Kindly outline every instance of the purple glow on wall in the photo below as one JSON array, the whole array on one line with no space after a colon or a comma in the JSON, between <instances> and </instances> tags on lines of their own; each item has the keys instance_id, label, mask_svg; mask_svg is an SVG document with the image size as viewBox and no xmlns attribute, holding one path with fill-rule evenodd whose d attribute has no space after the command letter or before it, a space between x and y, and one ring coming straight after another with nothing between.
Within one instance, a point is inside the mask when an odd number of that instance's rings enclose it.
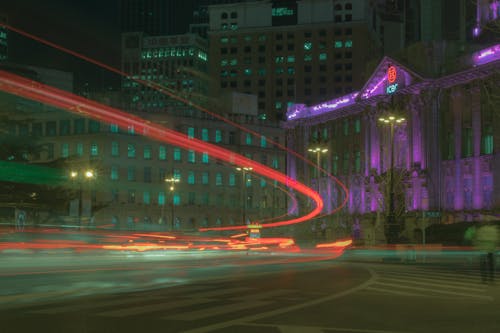
<instances>
[{"instance_id":1,"label":"purple glow on wall","mask_svg":"<svg viewBox=\"0 0 500 333\"><path fill-rule=\"evenodd\" d=\"M480 27L476 26L475 28L474 26L472 33L473 33L473 37L478 37L481 31Z\"/></svg>"},{"instance_id":2,"label":"purple glow on wall","mask_svg":"<svg viewBox=\"0 0 500 333\"><path fill-rule=\"evenodd\" d=\"M354 92L354 93L337 98L330 101L319 104L311 107L312 114L315 115L320 114L326 112L332 111L341 107L349 105L354 103L355 98L358 96L358 92Z\"/></svg>"},{"instance_id":3,"label":"purple glow on wall","mask_svg":"<svg viewBox=\"0 0 500 333\"><path fill-rule=\"evenodd\" d=\"M484 49L473 54L472 58L474 66L481 65L500 59L500 44L498 44L485 49Z\"/></svg>"},{"instance_id":4,"label":"purple glow on wall","mask_svg":"<svg viewBox=\"0 0 500 333\"><path fill-rule=\"evenodd\" d=\"M330 112L355 103L355 100L359 93L360 92L353 92L353 93L313 106L307 107L303 104L294 104L288 108L287 113L287 120L291 120L296 119L319 115L328 112Z\"/></svg>"},{"instance_id":5,"label":"purple glow on wall","mask_svg":"<svg viewBox=\"0 0 500 333\"><path fill-rule=\"evenodd\" d=\"M386 81L387 77L384 75L371 89L367 89L362 95L362 99L366 99L373 96L374 95L376 95L377 90L381 87L384 82ZM379 92L378 94L380 94Z\"/></svg>"}]
</instances>

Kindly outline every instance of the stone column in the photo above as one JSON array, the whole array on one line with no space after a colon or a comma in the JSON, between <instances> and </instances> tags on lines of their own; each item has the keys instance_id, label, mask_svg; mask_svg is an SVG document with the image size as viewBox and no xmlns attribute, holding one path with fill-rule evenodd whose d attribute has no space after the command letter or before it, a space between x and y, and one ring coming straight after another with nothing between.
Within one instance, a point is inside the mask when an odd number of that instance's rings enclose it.
<instances>
[{"instance_id":1,"label":"stone column","mask_svg":"<svg viewBox=\"0 0 500 333\"><path fill-rule=\"evenodd\" d=\"M473 151L473 160L472 171L473 177L472 181L473 195L473 209L477 210L482 208L483 204L482 178L481 175L481 158L480 160L481 152L481 111L480 90L478 86L475 86L469 90L471 104L472 122Z\"/></svg>"}]
</instances>

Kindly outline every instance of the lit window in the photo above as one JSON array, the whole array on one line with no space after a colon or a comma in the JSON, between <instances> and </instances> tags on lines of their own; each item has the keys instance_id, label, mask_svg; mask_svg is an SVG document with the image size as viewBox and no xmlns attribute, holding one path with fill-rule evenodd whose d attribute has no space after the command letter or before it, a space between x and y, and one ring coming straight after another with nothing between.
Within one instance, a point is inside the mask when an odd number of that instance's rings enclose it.
<instances>
[{"instance_id":1,"label":"lit window","mask_svg":"<svg viewBox=\"0 0 500 333\"><path fill-rule=\"evenodd\" d=\"M281 109L282 107L282 102L278 101L276 101L275 104L275 108L277 109Z\"/></svg>"},{"instance_id":2,"label":"lit window","mask_svg":"<svg viewBox=\"0 0 500 333\"><path fill-rule=\"evenodd\" d=\"M165 205L165 192L161 191L158 194L158 204L161 206Z\"/></svg>"},{"instance_id":3,"label":"lit window","mask_svg":"<svg viewBox=\"0 0 500 333\"><path fill-rule=\"evenodd\" d=\"M352 40L346 40L344 46L347 48L351 48L352 46Z\"/></svg>"},{"instance_id":4,"label":"lit window","mask_svg":"<svg viewBox=\"0 0 500 333\"><path fill-rule=\"evenodd\" d=\"M202 154L202 163L207 164L209 163L209 154L205 152L203 153Z\"/></svg>"},{"instance_id":5,"label":"lit window","mask_svg":"<svg viewBox=\"0 0 500 333\"><path fill-rule=\"evenodd\" d=\"M278 56L276 57L275 58L275 63L284 63L284 59L286 59L282 56Z\"/></svg>"},{"instance_id":6,"label":"lit window","mask_svg":"<svg viewBox=\"0 0 500 333\"><path fill-rule=\"evenodd\" d=\"M483 154L493 154L494 146L493 129L492 125L485 125L482 132L483 137L482 142L482 148Z\"/></svg>"},{"instance_id":7,"label":"lit window","mask_svg":"<svg viewBox=\"0 0 500 333\"><path fill-rule=\"evenodd\" d=\"M175 206L179 206L181 203L181 199L180 194L176 193L174 193L173 198L173 203Z\"/></svg>"},{"instance_id":8,"label":"lit window","mask_svg":"<svg viewBox=\"0 0 500 333\"><path fill-rule=\"evenodd\" d=\"M260 139L261 145L262 148L266 148L267 146L267 140L265 136L261 136L261 141Z\"/></svg>"},{"instance_id":9,"label":"lit window","mask_svg":"<svg viewBox=\"0 0 500 333\"><path fill-rule=\"evenodd\" d=\"M98 156L98 147L97 143L92 143L91 146L91 156Z\"/></svg>"},{"instance_id":10,"label":"lit window","mask_svg":"<svg viewBox=\"0 0 500 333\"><path fill-rule=\"evenodd\" d=\"M111 166L111 176L110 174L111 180L118 180L119 178L118 167L116 166Z\"/></svg>"},{"instance_id":11,"label":"lit window","mask_svg":"<svg viewBox=\"0 0 500 333\"><path fill-rule=\"evenodd\" d=\"M207 172L203 172L202 175L202 184L204 185L208 185L209 181L209 173Z\"/></svg>"},{"instance_id":12,"label":"lit window","mask_svg":"<svg viewBox=\"0 0 500 333\"><path fill-rule=\"evenodd\" d=\"M117 124L110 124L110 132L113 133L118 133L118 131L119 129Z\"/></svg>"},{"instance_id":13,"label":"lit window","mask_svg":"<svg viewBox=\"0 0 500 333\"><path fill-rule=\"evenodd\" d=\"M221 186L222 184L222 175L221 173L217 173L216 176L216 186Z\"/></svg>"},{"instance_id":14,"label":"lit window","mask_svg":"<svg viewBox=\"0 0 500 333\"><path fill-rule=\"evenodd\" d=\"M173 156L175 161L181 161L181 149L179 148L174 148L174 154Z\"/></svg>"},{"instance_id":15,"label":"lit window","mask_svg":"<svg viewBox=\"0 0 500 333\"><path fill-rule=\"evenodd\" d=\"M308 41L307 41L305 42L304 43L304 50L311 50L312 48L312 42Z\"/></svg>"},{"instance_id":16,"label":"lit window","mask_svg":"<svg viewBox=\"0 0 500 333\"><path fill-rule=\"evenodd\" d=\"M76 152L77 156L81 157L83 154L83 144L81 143L77 143L76 148Z\"/></svg>"},{"instance_id":17,"label":"lit window","mask_svg":"<svg viewBox=\"0 0 500 333\"><path fill-rule=\"evenodd\" d=\"M327 54L325 53L320 53L319 55L319 59L320 61L323 60L327 60Z\"/></svg>"},{"instance_id":18,"label":"lit window","mask_svg":"<svg viewBox=\"0 0 500 333\"><path fill-rule=\"evenodd\" d=\"M217 143L221 143L222 141L222 131L220 130L216 130L215 133L215 142Z\"/></svg>"},{"instance_id":19,"label":"lit window","mask_svg":"<svg viewBox=\"0 0 500 333\"><path fill-rule=\"evenodd\" d=\"M193 127L189 127L187 132L188 136L189 140L190 139L194 138L195 133L195 129Z\"/></svg>"},{"instance_id":20,"label":"lit window","mask_svg":"<svg viewBox=\"0 0 500 333\"><path fill-rule=\"evenodd\" d=\"M230 61L230 65L233 66L237 65L238 64L238 60L236 59L231 59Z\"/></svg>"},{"instance_id":21,"label":"lit window","mask_svg":"<svg viewBox=\"0 0 500 333\"><path fill-rule=\"evenodd\" d=\"M273 157L272 162L272 166L274 169L278 169L279 167L279 161L277 157Z\"/></svg>"},{"instance_id":22,"label":"lit window","mask_svg":"<svg viewBox=\"0 0 500 333\"><path fill-rule=\"evenodd\" d=\"M209 133L208 129L203 128L202 131L202 140L206 142L209 140Z\"/></svg>"},{"instance_id":23,"label":"lit window","mask_svg":"<svg viewBox=\"0 0 500 333\"><path fill-rule=\"evenodd\" d=\"M228 43L229 40L228 37L221 37L220 40L221 43Z\"/></svg>"},{"instance_id":24,"label":"lit window","mask_svg":"<svg viewBox=\"0 0 500 333\"><path fill-rule=\"evenodd\" d=\"M312 55L310 54L305 54L304 57L304 61L311 61L312 59Z\"/></svg>"},{"instance_id":25,"label":"lit window","mask_svg":"<svg viewBox=\"0 0 500 333\"><path fill-rule=\"evenodd\" d=\"M287 73L291 75L295 74L295 68L293 67L287 67Z\"/></svg>"},{"instance_id":26,"label":"lit window","mask_svg":"<svg viewBox=\"0 0 500 333\"><path fill-rule=\"evenodd\" d=\"M229 186L235 186L235 181L236 183L235 178L236 178L234 173L230 173L229 175L229 179L228 180Z\"/></svg>"},{"instance_id":27,"label":"lit window","mask_svg":"<svg viewBox=\"0 0 500 333\"><path fill-rule=\"evenodd\" d=\"M131 166L129 166L127 170L127 180L130 181L135 181L136 179L135 167Z\"/></svg>"},{"instance_id":28,"label":"lit window","mask_svg":"<svg viewBox=\"0 0 500 333\"><path fill-rule=\"evenodd\" d=\"M192 171L191 170L188 174L188 184L193 185L195 184L195 173Z\"/></svg>"},{"instance_id":29,"label":"lit window","mask_svg":"<svg viewBox=\"0 0 500 333\"><path fill-rule=\"evenodd\" d=\"M260 186L262 187L266 187L267 183L266 180L261 178L260 182Z\"/></svg>"},{"instance_id":30,"label":"lit window","mask_svg":"<svg viewBox=\"0 0 500 333\"><path fill-rule=\"evenodd\" d=\"M111 156L119 156L119 143L117 142L112 142L111 152Z\"/></svg>"},{"instance_id":31,"label":"lit window","mask_svg":"<svg viewBox=\"0 0 500 333\"><path fill-rule=\"evenodd\" d=\"M150 203L150 192L146 191L144 192L143 193L143 203L147 205L151 204Z\"/></svg>"},{"instance_id":32,"label":"lit window","mask_svg":"<svg viewBox=\"0 0 500 333\"><path fill-rule=\"evenodd\" d=\"M228 63L227 59L222 59L221 62L221 66L226 66Z\"/></svg>"},{"instance_id":33,"label":"lit window","mask_svg":"<svg viewBox=\"0 0 500 333\"><path fill-rule=\"evenodd\" d=\"M159 160L166 160L167 152L166 146L161 145L160 147L159 145L159 154L158 156Z\"/></svg>"},{"instance_id":34,"label":"lit window","mask_svg":"<svg viewBox=\"0 0 500 333\"><path fill-rule=\"evenodd\" d=\"M188 150L188 162L191 163L195 163L196 158L195 151L191 150Z\"/></svg>"},{"instance_id":35,"label":"lit window","mask_svg":"<svg viewBox=\"0 0 500 333\"><path fill-rule=\"evenodd\" d=\"M69 144L67 143L63 143L61 146L61 157L65 158L68 157L69 157Z\"/></svg>"},{"instance_id":36,"label":"lit window","mask_svg":"<svg viewBox=\"0 0 500 333\"><path fill-rule=\"evenodd\" d=\"M250 133L246 133L245 136L245 144L247 145L251 145L252 143L252 135Z\"/></svg>"},{"instance_id":37,"label":"lit window","mask_svg":"<svg viewBox=\"0 0 500 333\"><path fill-rule=\"evenodd\" d=\"M143 154L143 158L147 160L151 159L151 145L145 145L144 148Z\"/></svg>"},{"instance_id":38,"label":"lit window","mask_svg":"<svg viewBox=\"0 0 500 333\"><path fill-rule=\"evenodd\" d=\"M343 41L335 41L334 43L334 47L337 48L342 48L343 43L341 42Z\"/></svg>"},{"instance_id":39,"label":"lit window","mask_svg":"<svg viewBox=\"0 0 500 333\"><path fill-rule=\"evenodd\" d=\"M294 55L291 55L287 56L287 62L290 63L294 63L295 61L295 57Z\"/></svg>"},{"instance_id":40,"label":"lit window","mask_svg":"<svg viewBox=\"0 0 500 333\"><path fill-rule=\"evenodd\" d=\"M135 158L136 156L136 151L135 144L133 144L129 143L127 147L127 157L130 158Z\"/></svg>"},{"instance_id":41,"label":"lit window","mask_svg":"<svg viewBox=\"0 0 500 333\"><path fill-rule=\"evenodd\" d=\"M361 129L361 122L359 118L356 118L354 122L354 129L355 133L360 133Z\"/></svg>"}]
</instances>

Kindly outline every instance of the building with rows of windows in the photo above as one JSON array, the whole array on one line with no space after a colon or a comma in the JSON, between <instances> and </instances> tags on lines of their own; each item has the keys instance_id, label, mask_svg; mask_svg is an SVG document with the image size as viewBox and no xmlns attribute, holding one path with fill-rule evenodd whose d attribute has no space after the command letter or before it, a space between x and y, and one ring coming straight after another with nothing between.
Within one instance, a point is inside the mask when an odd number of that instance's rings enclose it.
<instances>
[{"instance_id":1,"label":"building with rows of windows","mask_svg":"<svg viewBox=\"0 0 500 333\"><path fill-rule=\"evenodd\" d=\"M67 187L76 189L82 184L82 201L81 210L85 219L94 216L98 224L116 222L123 227L131 227L140 223L162 223L182 229L192 229L204 226L222 226L243 224L243 216L252 221L284 214L287 208L287 194L276 187L274 181L253 175L250 171L243 174L235 166L214 159L207 153L198 153L153 140L136 133L133 127L121 128L116 124L109 124L14 97L2 93L3 98L19 111L15 117L29 121L14 124L9 133L26 136L30 135L43 145L44 149L29 158L34 162L43 162L61 159L66 161ZM134 112L137 116L185 134L187 139L196 138L242 154L265 165L285 172L285 152L276 148L272 141L284 145L282 128L261 122L256 115L256 96L236 94L224 101L232 111L224 115L232 122L239 124L239 128L187 105L176 107L176 115L147 112ZM14 71L39 81L71 91L71 77L65 73L38 68L21 69L17 67ZM109 91L103 96L92 96L95 100L114 105L120 102L120 95L114 99ZM87 179L71 179L70 172L92 170L94 177ZM79 201L77 190L68 211L69 215L78 216ZM241 129L247 129L261 135L255 136ZM165 179L176 179L174 184ZM68 212L58 212L65 216Z\"/></svg>"},{"instance_id":2,"label":"building with rows of windows","mask_svg":"<svg viewBox=\"0 0 500 333\"><path fill-rule=\"evenodd\" d=\"M209 72L216 82L211 87L210 96L218 96L228 91L236 91L258 95L258 107L260 119L283 120L289 104L297 101L310 105L326 100L332 96L340 96L351 92L362 85L364 76L365 64L373 56L374 51L366 21L366 5L364 1L302 0L304 1L259 1L209 6Z\"/></svg>"},{"instance_id":3,"label":"building with rows of windows","mask_svg":"<svg viewBox=\"0 0 500 333\"><path fill-rule=\"evenodd\" d=\"M337 235L353 232L370 243L384 238L384 219L389 212L391 191L394 205L393 211L402 230L400 236L415 240L429 222L482 221L496 217L500 212L500 161L498 129L500 125L498 92L500 63L500 45L493 45L470 54L462 59L462 69L441 77L427 78L392 58L385 56L361 90L312 106L297 104L289 108L286 121L288 147L305 155L310 154L307 149L318 145L329 150L319 158L321 167L340 180L349 188L347 205L338 213L324 217ZM314 168L290 155L287 165L289 175L318 187L325 202L325 214L338 207L345 194L325 173L318 177Z\"/></svg>"}]
</instances>

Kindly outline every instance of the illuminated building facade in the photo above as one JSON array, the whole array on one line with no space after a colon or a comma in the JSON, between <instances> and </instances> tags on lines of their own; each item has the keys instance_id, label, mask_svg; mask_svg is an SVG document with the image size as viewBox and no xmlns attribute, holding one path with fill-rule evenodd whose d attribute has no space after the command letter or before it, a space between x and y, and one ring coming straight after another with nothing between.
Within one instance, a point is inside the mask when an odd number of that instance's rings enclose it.
<instances>
[{"instance_id":1,"label":"illuminated building facade","mask_svg":"<svg viewBox=\"0 0 500 333\"><path fill-rule=\"evenodd\" d=\"M209 6L209 73L216 81L211 87L210 96L218 96L227 91L235 91L258 95L258 108L261 119L276 120L284 120L287 107L292 102L301 101L309 105L321 102L332 96L341 96L355 90L363 84L365 65L374 52L366 22L366 5L364 1L302 0L304 1L261 1Z\"/></svg>"},{"instance_id":2,"label":"illuminated building facade","mask_svg":"<svg viewBox=\"0 0 500 333\"><path fill-rule=\"evenodd\" d=\"M462 221L481 221L498 215L500 211L499 135L498 93L500 62L500 46L495 45L475 52L464 61L462 70L436 78L426 78L391 58L385 56L361 90L312 106L297 104L288 109L286 126L288 147L307 156L307 148L319 144L329 150L320 163L323 168L346 184L350 190L348 205L339 213L325 217L336 235L355 232L367 242L382 241L384 234L384 222L388 209L388 175L394 174L395 214L403 229L402 236L414 240L421 231L423 221L448 223ZM287 166L289 175L307 183L316 184L319 180L321 196L325 199L325 214L342 202L342 193L327 176L316 177L315 169L289 155ZM390 129L378 120L388 114L403 117L405 121L395 125L393 134L394 168L390 164L391 148Z\"/></svg>"}]
</instances>

